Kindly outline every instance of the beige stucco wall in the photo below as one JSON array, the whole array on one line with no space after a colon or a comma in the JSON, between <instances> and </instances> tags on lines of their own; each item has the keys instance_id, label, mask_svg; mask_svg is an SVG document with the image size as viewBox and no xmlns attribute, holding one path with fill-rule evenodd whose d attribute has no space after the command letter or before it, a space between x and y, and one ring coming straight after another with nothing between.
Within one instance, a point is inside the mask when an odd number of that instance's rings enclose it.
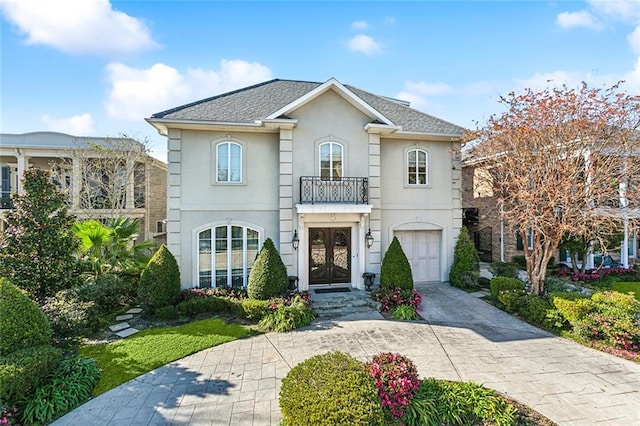
<instances>
[{"instance_id":1,"label":"beige stucco wall","mask_svg":"<svg viewBox=\"0 0 640 426\"><path fill-rule=\"evenodd\" d=\"M183 288L196 285L195 264L196 232L206 226L222 223L244 223L262 231L262 241L269 236L280 249L290 274L306 274L306 247L303 240L297 253L293 253L288 235L297 229L302 237L306 228L320 224L352 227L352 252L357 266L353 281L359 280L362 271L379 272L381 255L389 244L394 229L439 229L442 234L441 271L442 281L447 279L452 257L454 243L461 224L459 170L452 170L456 161L451 151L454 144L450 141L427 141L383 139L378 147L378 136L369 134L365 128L372 118L348 102L332 89L287 115L298 122L293 129L268 133L259 128L256 132L175 130L169 131L169 245L179 262ZM297 214L296 205L300 203L299 184L300 176L319 176L319 144L332 141L344 144L343 177L369 177L376 182L370 196L373 209L370 216L355 209L341 213L339 206L334 206L337 214L322 212ZM215 184L215 160L212 145L227 138L243 145L243 184ZM429 152L430 184L427 188L407 188L404 183L406 172L406 149L417 145ZM371 249L364 249L364 234L369 226L377 241ZM292 196L282 190L281 184L291 187Z\"/></svg>"}]
</instances>

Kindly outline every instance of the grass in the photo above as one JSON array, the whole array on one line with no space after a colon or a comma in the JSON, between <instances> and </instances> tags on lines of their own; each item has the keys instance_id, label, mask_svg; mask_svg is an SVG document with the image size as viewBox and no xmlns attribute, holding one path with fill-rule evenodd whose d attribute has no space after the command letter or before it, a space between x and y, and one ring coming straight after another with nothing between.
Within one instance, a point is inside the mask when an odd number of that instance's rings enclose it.
<instances>
[{"instance_id":1,"label":"grass","mask_svg":"<svg viewBox=\"0 0 640 426\"><path fill-rule=\"evenodd\" d=\"M634 297L638 300L640 300L640 282L615 282L612 286L612 290L622 293L626 293L630 292L634 293Z\"/></svg>"},{"instance_id":2,"label":"grass","mask_svg":"<svg viewBox=\"0 0 640 426\"><path fill-rule=\"evenodd\" d=\"M144 330L123 340L107 344L89 345L81 346L80 351L81 355L95 359L102 372L101 379L93 392L94 396L101 394L140 375L171 362L205 349L251 335L254 332L247 327L236 324L228 324L219 319L210 318L175 327L168 327Z\"/></svg>"}]
</instances>

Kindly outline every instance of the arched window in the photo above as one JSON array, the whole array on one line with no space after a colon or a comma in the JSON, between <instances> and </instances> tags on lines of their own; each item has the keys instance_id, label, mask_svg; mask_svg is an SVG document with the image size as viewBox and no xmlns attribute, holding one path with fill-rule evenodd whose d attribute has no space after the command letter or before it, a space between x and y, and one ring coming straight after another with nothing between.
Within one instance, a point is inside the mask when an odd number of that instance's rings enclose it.
<instances>
[{"instance_id":1,"label":"arched window","mask_svg":"<svg viewBox=\"0 0 640 426\"><path fill-rule=\"evenodd\" d=\"M426 151L419 149L412 149L407 152L407 183L410 185L428 185L428 154Z\"/></svg>"},{"instance_id":2,"label":"arched window","mask_svg":"<svg viewBox=\"0 0 640 426\"><path fill-rule=\"evenodd\" d=\"M320 175L321 179L326 180L331 180L343 177L343 146L336 142L326 142L319 145Z\"/></svg>"},{"instance_id":3,"label":"arched window","mask_svg":"<svg viewBox=\"0 0 640 426\"><path fill-rule=\"evenodd\" d=\"M216 144L216 182L239 183L242 181L242 146L238 143L226 141Z\"/></svg>"},{"instance_id":4,"label":"arched window","mask_svg":"<svg viewBox=\"0 0 640 426\"><path fill-rule=\"evenodd\" d=\"M222 225L199 231L198 236L198 254L197 258L198 280L198 286L202 288L215 287L221 287L246 288L250 271L260 248L260 238L259 231L246 226L236 225Z\"/></svg>"}]
</instances>

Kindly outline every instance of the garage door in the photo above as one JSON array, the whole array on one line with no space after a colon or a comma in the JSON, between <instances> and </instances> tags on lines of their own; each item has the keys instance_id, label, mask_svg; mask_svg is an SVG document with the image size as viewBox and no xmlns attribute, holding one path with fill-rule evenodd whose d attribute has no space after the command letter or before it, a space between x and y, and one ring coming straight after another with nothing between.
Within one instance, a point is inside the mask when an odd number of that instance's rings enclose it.
<instances>
[{"instance_id":1,"label":"garage door","mask_svg":"<svg viewBox=\"0 0 640 426\"><path fill-rule=\"evenodd\" d=\"M441 231L398 231L393 234L397 237L408 259L412 269L414 282L435 281L440 281L440 241Z\"/></svg>"}]
</instances>

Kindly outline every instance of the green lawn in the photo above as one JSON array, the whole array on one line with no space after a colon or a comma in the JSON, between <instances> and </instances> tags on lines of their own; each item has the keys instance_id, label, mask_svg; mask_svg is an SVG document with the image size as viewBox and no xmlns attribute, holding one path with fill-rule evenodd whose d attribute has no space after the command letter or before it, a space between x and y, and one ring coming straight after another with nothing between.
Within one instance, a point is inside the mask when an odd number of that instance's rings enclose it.
<instances>
[{"instance_id":1,"label":"green lawn","mask_svg":"<svg viewBox=\"0 0 640 426\"><path fill-rule=\"evenodd\" d=\"M212 318L192 322L181 326L160 328L146 330L119 341L107 344L81 346L80 351L81 355L92 358L96 360L102 372L101 378L93 393L97 395L105 392L142 374L176 360L210 347L235 340L249 335L254 332L245 326L234 324L228 324L221 320Z\"/></svg>"},{"instance_id":2,"label":"green lawn","mask_svg":"<svg viewBox=\"0 0 640 426\"><path fill-rule=\"evenodd\" d=\"M640 300L640 282L615 282L612 286L612 290L622 293L626 293L630 292L634 293L636 299Z\"/></svg>"}]
</instances>

